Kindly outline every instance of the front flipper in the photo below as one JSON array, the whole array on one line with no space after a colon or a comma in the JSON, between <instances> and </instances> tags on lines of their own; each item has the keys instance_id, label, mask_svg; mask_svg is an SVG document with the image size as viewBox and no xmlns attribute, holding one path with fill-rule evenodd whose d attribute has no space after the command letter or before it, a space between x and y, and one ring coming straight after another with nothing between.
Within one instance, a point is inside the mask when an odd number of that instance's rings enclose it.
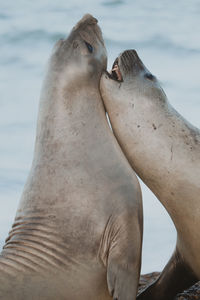
<instances>
[{"instance_id":1,"label":"front flipper","mask_svg":"<svg viewBox=\"0 0 200 300\"><path fill-rule=\"evenodd\" d=\"M137 217L127 213L117 217L110 217L109 221L106 227L102 241L101 246L100 256L104 264L107 268L107 282L110 295L112 296L114 300L132 300L136 299L137 292L140 272L141 258L142 232L142 226L139 221Z\"/></svg>"},{"instance_id":2,"label":"front flipper","mask_svg":"<svg viewBox=\"0 0 200 300\"><path fill-rule=\"evenodd\" d=\"M158 279L151 285L138 295L137 300L173 300L178 293L188 288L198 281L198 279L192 271L186 264L183 260L177 249L174 253Z\"/></svg>"},{"instance_id":3,"label":"front flipper","mask_svg":"<svg viewBox=\"0 0 200 300\"><path fill-rule=\"evenodd\" d=\"M138 271L138 267L132 268L130 270L128 265L123 265L118 261L111 260L111 261L108 266L107 275L107 280L109 292L111 296L112 296L114 300L131 300L136 299L138 284L139 276Z\"/></svg>"}]
</instances>

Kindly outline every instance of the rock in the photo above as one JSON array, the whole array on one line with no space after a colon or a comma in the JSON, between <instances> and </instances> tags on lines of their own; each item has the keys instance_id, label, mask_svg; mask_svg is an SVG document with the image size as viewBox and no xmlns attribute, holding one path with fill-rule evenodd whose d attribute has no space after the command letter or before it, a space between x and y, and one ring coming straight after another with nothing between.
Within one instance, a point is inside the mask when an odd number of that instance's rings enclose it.
<instances>
[{"instance_id":1,"label":"rock","mask_svg":"<svg viewBox=\"0 0 200 300\"><path fill-rule=\"evenodd\" d=\"M140 292L145 288L156 280L160 274L159 272L154 272L152 273L151 273L143 275L140 276L139 289L138 291Z\"/></svg>"},{"instance_id":2,"label":"rock","mask_svg":"<svg viewBox=\"0 0 200 300\"><path fill-rule=\"evenodd\" d=\"M187 290L185 291L184 291L176 296L175 300L200 300L200 282L198 282ZM154 282L158 277L161 274L158 272L152 272L154 273L144 274L146 275L141 275L140 279L139 288L139 292L141 291L150 284ZM161 298L160 300L162 300Z\"/></svg>"}]
</instances>

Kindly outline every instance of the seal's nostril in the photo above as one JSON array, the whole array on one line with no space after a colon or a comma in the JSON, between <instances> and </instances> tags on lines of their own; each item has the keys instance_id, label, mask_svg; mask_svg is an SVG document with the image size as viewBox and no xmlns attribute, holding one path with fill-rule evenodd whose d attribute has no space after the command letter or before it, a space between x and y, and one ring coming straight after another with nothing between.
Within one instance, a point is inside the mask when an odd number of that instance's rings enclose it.
<instances>
[{"instance_id":1,"label":"seal's nostril","mask_svg":"<svg viewBox=\"0 0 200 300\"><path fill-rule=\"evenodd\" d=\"M153 81L155 79L155 75L154 77L151 73L147 73L143 76L146 78Z\"/></svg>"},{"instance_id":2,"label":"seal's nostril","mask_svg":"<svg viewBox=\"0 0 200 300\"><path fill-rule=\"evenodd\" d=\"M84 27L88 25L96 25L98 22L98 20L91 15L89 14L85 14L87 15L84 15L82 19L77 23L73 29L74 30L76 30L82 27Z\"/></svg>"},{"instance_id":3,"label":"seal's nostril","mask_svg":"<svg viewBox=\"0 0 200 300\"><path fill-rule=\"evenodd\" d=\"M84 15L81 21L83 24L84 22L89 24L91 25L94 25L98 23L98 20L91 15L89 14L85 14L87 15Z\"/></svg>"}]
</instances>

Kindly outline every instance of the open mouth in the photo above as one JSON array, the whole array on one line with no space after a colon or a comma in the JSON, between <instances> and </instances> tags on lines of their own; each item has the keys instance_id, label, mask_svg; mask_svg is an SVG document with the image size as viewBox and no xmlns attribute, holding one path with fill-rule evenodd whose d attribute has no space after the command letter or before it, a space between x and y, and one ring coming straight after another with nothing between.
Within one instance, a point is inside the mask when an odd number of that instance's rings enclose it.
<instances>
[{"instance_id":1,"label":"open mouth","mask_svg":"<svg viewBox=\"0 0 200 300\"><path fill-rule=\"evenodd\" d=\"M118 82L122 82L123 80L123 79L119 66L119 60L118 58L114 61L111 72L107 72L110 79L114 80Z\"/></svg>"}]
</instances>

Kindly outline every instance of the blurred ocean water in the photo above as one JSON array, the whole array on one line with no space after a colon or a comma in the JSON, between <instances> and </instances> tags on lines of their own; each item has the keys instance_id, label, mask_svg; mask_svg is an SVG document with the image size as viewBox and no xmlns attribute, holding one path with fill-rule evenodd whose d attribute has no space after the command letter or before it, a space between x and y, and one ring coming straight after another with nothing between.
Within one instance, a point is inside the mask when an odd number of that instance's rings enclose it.
<instances>
[{"instance_id":1,"label":"blurred ocean water","mask_svg":"<svg viewBox=\"0 0 200 300\"><path fill-rule=\"evenodd\" d=\"M52 0L34 1L26 0L6 1L0 0L0 47L1 51L0 60L0 248L2 246L12 223L20 196L31 165L33 152L39 97L41 85L44 76L46 63L54 43L68 34L75 23L87 12L93 14L98 20L103 32L108 52L109 66L111 66L116 56L122 51L129 48L133 48L137 50L141 58L149 70L159 78L172 105L186 118L196 126L200 128L200 78L199 74L200 64L200 38L199 34L200 20L200 2L196 0L159 1L135 0L103 0L97 1L87 0L83 1L77 0ZM145 222L142 272L161 270L170 256L175 246L176 236L174 227L168 215L159 202L146 187L142 185L144 200L144 212Z\"/></svg>"}]
</instances>

